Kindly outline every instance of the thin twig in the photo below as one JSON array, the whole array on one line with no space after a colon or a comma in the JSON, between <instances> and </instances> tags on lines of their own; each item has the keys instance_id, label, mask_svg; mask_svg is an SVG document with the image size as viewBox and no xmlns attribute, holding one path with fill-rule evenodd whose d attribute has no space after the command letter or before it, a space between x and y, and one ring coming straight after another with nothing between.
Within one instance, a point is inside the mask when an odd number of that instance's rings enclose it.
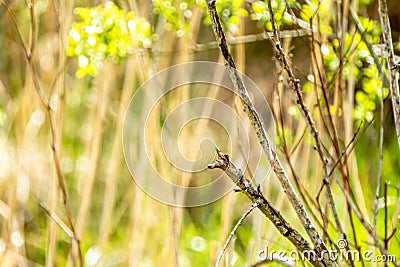
<instances>
[{"instance_id":1,"label":"thin twig","mask_svg":"<svg viewBox=\"0 0 400 267\"><path fill-rule=\"evenodd\" d=\"M380 186L382 174L383 158L383 154L384 124L384 105L383 86L381 89L380 110L380 123L379 144L379 156L378 169L377 182L375 196L374 214L373 223L373 227L375 231L377 230L377 226L378 206L380 190Z\"/></svg>"},{"instance_id":2,"label":"thin twig","mask_svg":"<svg viewBox=\"0 0 400 267\"><path fill-rule=\"evenodd\" d=\"M388 199L387 189L388 187L388 182L386 181L384 185L384 246L387 251L389 247L388 230Z\"/></svg>"},{"instance_id":3,"label":"thin twig","mask_svg":"<svg viewBox=\"0 0 400 267\"><path fill-rule=\"evenodd\" d=\"M273 32L273 38L275 47L275 51L277 54L277 58L280 63L282 68L286 71L290 83L297 99L296 103L305 117L308 126L309 126L311 133L315 140L316 144L317 151L322 161L324 168L327 168L327 164L328 162L324 154L320 138L310 111L304 100L303 95L301 89L300 80L296 78L285 54L279 40L279 33L277 29L274 17L274 13L272 7L271 0L269 0L268 3Z\"/></svg>"},{"instance_id":4,"label":"thin twig","mask_svg":"<svg viewBox=\"0 0 400 267\"><path fill-rule=\"evenodd\" d=\"M378 248L382 255L387 255L387 250L380 244L379 239L376 233L372 227L365 219L358 207L351 197L348 192L343 185L336 176L333 176L333 177L335 181L338 185L340 189L343 193L345 197L347 202L351 208L358 219L373 239L376 247Z\"/></svg>"},{"instance_id":5,"label":"thin twig","mask_svg":"<svg viewBox=\"0 0 400 267\"><path fill-rule=\"evenodd\" d=\"M330 177L333 173L336 167L340 162L342 158L343 157L350 154L355 146L356 144L356 139L360 131L363 124L364 124L364 120L362 120L359 125L357 129L354 133L351 139L345 147L342 152L340 156L332 166L331 169L330 174L329 172L328 177Z\"/></svg>"},{"instance_id":6,"label":"thin twig","mask_svg":"<svg viewBox=\"0 0 400 267\"><path fill-rule=\"evenodd\" d=\"M249 214L257 207L258 207L259 203L258 202L254 202L250 207L242 216L238 221L233 229L229 235L226 241L217 258L215 266L218 267L221 260L225 251L226 251L228 245L233 237L235 233L238 228Z\"/></svg>"},{"instance_id":7,"label":"thin twig","mask_svg":"<svg viewBox=\"0 0 400 267\"><path fill-rule=\"evenodd\" d=\"M295 184L298 188L301 199L305 204L307 201L306 196L309 202L317 208L320 208L315 201L305 189L295 171L295 169L290 159L291 156L299 146L308 128L299 131L303 131L302 132L301 136L290 151L288 151L287 143L286 141L284 127L283 128L284 123L283 108L282 109L280 89L278 88L276 93L277 101L279 108L281 116L279 116L280 123L281 129L278 128L277 131L278 135L280 135L281 143L282 141L281 149L286 158L287 163L292 174ZM329 236L326 230L327 228L322 226L318 220L317 216L311 208L309 212L319 226L324 231L324 235ZM278 117L274 110L274 118L278 121ZM282 77L280 71L278 76Z\"/></svg>"},{"instance_id":8,"label":"thin twig","mask_svg":"<svg viewBox=\"0 0 400 267\"><path fill-rule=\"evenodd\" d=\"M345 183L344 189L352 194L348 176L347 155L346 153L340 153L339 139L337 129L331 112L329 108L329 92L328 90L333 82L339 79L347 58L341 56L340 63L337 70L330 81L326 82L322 82L321 88L322 96L327 108L328 119L330 130L325 120L322 120L323 125L332 143L337 159L329 174L324 180L320 190L317 195L317 201L322 190L326 185L327 191L331 191L330 184L332 181L331 175L336 167L339 166L339 170ZM330 204L339 232L342 236L343 239L347 240L346 235L342 228L335 208L335 204L333 201L333 197L332 192L327 192L326 195ZM358 246L356 231L354 225L353 217L349 203L347 205L347 211L348 211L351 228L353 232L354 245L360 254L361 252L359 244ZM320 66L317 61L318 74L321 81L325 81L324 77L321 72ZM356 50L355 46L351 51L352 45L351 44L345 54L352 55ZM318 96L318 109L322 117L324 115L323 110ZM317 56L314 47L314 33L313 35L312 48L313 55L317 58ZM325 148L325 152L328 157L330 156L329 152ZM365 35L366 31L359 33L363 36ZM317 95L318 95L317 87L314 88ZM316 9L316 13L319 19L319 16ZM323 54L320 54L320 58L322 58ZM330 160L334 160L332 156ZM362 267L364 263L361 261ZM325 172L328 169L324 169ZM343 156L344 160L342 161Z\"/></svg>"}]
</instances>

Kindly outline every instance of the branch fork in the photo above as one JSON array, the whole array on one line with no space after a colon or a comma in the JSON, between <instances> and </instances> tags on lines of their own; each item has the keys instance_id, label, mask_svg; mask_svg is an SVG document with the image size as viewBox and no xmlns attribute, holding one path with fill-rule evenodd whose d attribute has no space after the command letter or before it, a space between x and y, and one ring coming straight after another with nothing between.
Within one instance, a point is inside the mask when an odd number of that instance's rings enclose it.
<instances>
[{"instance_id":1,"label":"branch fork","mask_svg":"<svg viewBox=\"0 0 400 267\"><path fill-rule=\"evenodd\" d=\"M281 234L285 237L301 252L309 253L310 255L314 255L314 257L309 259L314 266L328 266L325 263L326 259L321 259L321 256L317 250L311 248L307 240L301 236L299 232L292 227L283 217L277 209L273 207L267 199L263 195L259 185L256 189L249 179L244 176L243 172L232 163L228 155L223 153L216 147L216 152L218 157L214 162L208 165L208 169L219 169L223 170L240 189L252 202L254 207L256 207L270 220Z\"/></svg>"}]
</instances>

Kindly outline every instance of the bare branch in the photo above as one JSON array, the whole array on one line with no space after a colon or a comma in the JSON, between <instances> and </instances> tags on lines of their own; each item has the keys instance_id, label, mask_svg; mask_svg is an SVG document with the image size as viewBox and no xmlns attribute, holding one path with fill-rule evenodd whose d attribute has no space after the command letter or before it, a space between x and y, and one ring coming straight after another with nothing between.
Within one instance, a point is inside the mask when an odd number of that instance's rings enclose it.
<instances>
[{"instance_id":1,"label":"bare branch","mask_svg":"<svg viewBox=\"0 0 400 267\"><path fill-rule=\"evenodd\" d=\"M299 199L288 176L276 154L266 134L266 130L262 121L252 102L240 76L237 70L233 59L229 51L224 34L216 8L215 0L208 0L207 5L209 12L214 33L225 61L226 66L233 84L240 97L242 104L247 115L254 128L260 143L285 193L301 221L304 228L307 232L313 243L317 251L319 256L324 255L324 263L328 266L336 266L336 264L329 259L326 246L313 224L304 206Z\"/></svg>"},{"instance_id":2,"label":"bare branch","mask_svg":"<svg viewBox=\"0 0 400 267\"><path fill-rule=\"evenodd\" d=\"M380 20L381 21L383 38L385 46L385 49L388 55L387 60L387 66L390 73L389 78L389 87L391 95L392 105L394 117L394 122L396 130L399 147L400 147L400 96L398 78L397 63L395 62L395 58L390 25L386 0L378 0L378 8Z\"/></svg>"},{"instance_id":3,"label":"bare branch","mask_svg":"<svg viewBox=\"0 0 400 267\"><path fill-rule=\"evenodd\" d=\"M278 210L274 208L262 194L259 189L256 189L248 179L243 174L241 170L236 168L231 162L228 155L224 154L218 149L217 150L218 159L213 163L208 165L209 169L218 168L223 170L248 198L255 204L257 203L257 207L274 225L282 235L289 239L289 240L300 252L309 251L307 252L314 251L317 256L315 260L310 259L312 264L315 266L326 266L324 261L317 261L321 258L317 251L313 250L308 243L283 217Z\"/></svg>"}]
</instances>

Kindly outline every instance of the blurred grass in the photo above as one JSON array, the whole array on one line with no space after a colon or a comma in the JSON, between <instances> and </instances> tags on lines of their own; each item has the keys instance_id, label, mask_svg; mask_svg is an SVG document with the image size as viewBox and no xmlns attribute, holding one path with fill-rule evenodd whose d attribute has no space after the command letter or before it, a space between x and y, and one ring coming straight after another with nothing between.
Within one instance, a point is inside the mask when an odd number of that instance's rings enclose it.
<instances>
[{"instance_id":1,"label":"blurred grass","mask_svg":"<svg viewBox=\"0 0 400 267\"><path fill-rule=\"evenodd\" d=\"M65 58L67 34L73 20L73 7L98 5L100 1L36 1L35 6L37 13L37 36L30 36L29 11L24 1L13 1L12 4L24 41L36 40L33 63L46 97L58 106L53 107L60 136L61 169L86 266L212 266L222 245L235 223L251 204L242 194L231 192L221 200L203 207L182 209L163 205L141 191L130 176L123 157L121 136L123 120L127 106L136 89L152 74L174 64L196 60L223 61L215 48L196 53L192 49L192 41L213 42L210 28L202 23L203 17L199 11L190 23L191 39L177 38L172 31L163 30L163 19L156 16L156 31L160 39L154 46L154 51L136 49L120 66L108 61L98 76L77 79L75 75L77 65L73 58ZM49 118L35 91L22 47L10 17L2 4L0 12L3 18L0 22L0 181L0 266L58 266L73 265L77 257L71 251L71 239L38 203L44 204L52 214L68 224L57 181L51 146L51 138ZM352 190L357 193L353 196L365 217L372 223L379 158L379 112L374 121L363 130L348 161ZM285 113L293 104L288 87L284 84L282 88L281 103L289 148L300 140L300 145L290 158L300 179L303 191L314 197L322 183L321 164L312 148L313 144L308 132L303 136L306 125L297 112L292 116ZM267 246L276 250L294 247L256 210L238 230L234 244L230 246L227 255L232 266L247 266L257 260L257 252ZM232 47L239 69L256 81L270 102L275 108L275 91L280 81L272 57L272 46L266 40ZM388 229L397 226L399 196L400 154L393 127L392 114L387 112L384 123L385 127L381 189L385 181L389 183ZM160 129L163 114L161 108L156 110L148 139L155 141L149 145L150 157L155 160L164 176L183 184L194 179L189 174L176 172L163 158L158 157ZM263 192L277 209L303 234L300 224L273 175L269 174L263 186ZM292 39L285 44L287 51L294 47L292 60L303 83L313 68L309 41ZM333 189L338 211L350 240L353 238L343 194L335 185ZM351 112L337 113L337 123L343 128L339 133L346 142L356 127ZM149 3L119 1L121 6L143 16L152 17ZM190 97L189 88L174 91L165 107L166 111ZM370 248L371 239L356 218L357 239L363 249ZM193 135L205 127L200 122L182 134L180 142L190 145ZM240 35L259 30L255 23L245 18L237 31ZM391 242L389 252L400 257L400 235L396 232ZM378 214L378 235L384 237L384 210L381 204ZM201 181L216 177L221 173L206 170L195 178ZM333 241L340 239L337 232L331 224L327 229ZM183 153L195 157L198 150L186 145ZM310 107L314 107L315 95L311 92L305 96ZM323 132L322 119L315 109L319 130ZM336 91L332 96L341 98L344 102L350 100ZM259 142L251 139L251 146L256 150ZM228 145L216 144L224 149L229 149ZM216 97L211 89L206 95ZM388 101L384 109L390 110Z\"/></svg>"}]
</instances>

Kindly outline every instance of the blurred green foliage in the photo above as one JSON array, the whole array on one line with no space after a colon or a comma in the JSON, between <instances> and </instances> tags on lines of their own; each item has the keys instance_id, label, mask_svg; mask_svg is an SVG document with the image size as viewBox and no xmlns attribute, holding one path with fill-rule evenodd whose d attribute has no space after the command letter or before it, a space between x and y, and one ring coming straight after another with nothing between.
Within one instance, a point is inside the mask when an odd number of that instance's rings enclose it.
<instances>
[{"instance_id":1,"label":"blurred green foliage","mask_svg":"<svg viewBox=\"0 0 400 267\"><path fill-rule=\"evenodd\" d=\"M335 37L332 41L321 46L321 52L323 56L327 79L329 83L337 78L339 68L342 68L343 79L348 80L350 76L354 77L356 85L355 104L353 118L357 121L364 120L371 121L373 118L373 114L381 100L383 90L384 99L388 94L388 89L383 87L382 82L382 77L376 63L369 50L366 42L373 43L379 41L379 37L381 32L379 23L375 21L370 21L366 19L362 19L363 24L365 24L366 31L363 39L361 35L357 32L353 34L346 33L342 51L343 49L344 64L340 65L340 40ZM349 64L349 58L353 58L355 65L353 66ZM384 64L383 60L380 64Z\"/></svg>"},{"instance_id":2,"label":"blurred green foliage","mask_svg":"<svg viewBox=\"0 0 400 267\"><path fill-rule=\"evenodd\" d=\"M75 14L79 20L73 23L69 32L67 55L71 57L76 57L79 67L76 73L76 77L83 77L87 75L95 76L102 67L104 59L110 59L118 63L122 61L125 57L133 51L133 48L150 48L155 40L157 40L157 35L153 33L152 26L145 18L138 18L134 16L133 12L126 12L120 9L112 2L108 1L104 7L101 5L91 8L87 7L79 7L75 9ZM177 37L183 37L187 32L189 28L189 22L192 15L192 9L196 7L200 9L204 15L207 14L206 6L204 0L189 1L169 1L153 0L154 9L153 10L154 14L163 16L166 22L165 29L176 31ZM247 11L242 8L243 0L224 0L217 2L217 9L224 25L228 30L237 31L237 26L240 18L248 15ZM210 24L209 17L205 15L205 23Z\"/></svg>"},{"instance_id":3,"label":"blurred green foliage","mask_svg":"<svg viewBox=\"0 0 400 267\"><path fill-rule=\"evenodd\" d=\"M189 23L193 13L196 8L201 12L204 17L204 22L206 25L210 25L210 17L207 15L206 0L189 0L181 1L177 0L173 1L153 0L154 9L153 12L158 15L163 16L166 22L165 27L168 30L175 30L177 37L182 37L188 33ZM248 16L248 12L242 7L244 0L222 0L216 2L216 7L222 23L227 30L233 33L237 33L238 31L237 27L240 21L240 18Z\"/></svg>"},{"instance_id":4,"label":"blurred green foliage","mask_svg":"<svg viewBox=\"0 0 400 267\"><path fill-rule=\"evenodd\" d=\"M277 28L280 28L283 24L289 25L293 23L289 18L284 16L284 15L288 8L291 8L297 5L297 1L293 0L272 0L271 3L273 10ZM268 31L272 31L272 25L270 19L270 14L268 6L267 1L256 1L252 3L252 11L254 12L251 16L252 19L260 22L262 26L266 28Z\"/></svg>"},{"instance_id":5,"label":"blurred green foliage","mask_svg":"<svg viewBox=\"0 0 400 267\"><path fill-rule=\"evenodd\" d=\"M153 3L154 7L153 12L154 14L163 16L166 22L164 28L168 30L175 30L177 37L183 37L186 32L188 31L189 27L189 21L192 16L192 12L191 10L196 3L193 1L172 1L154 0ZM205 6L205 1L197 1L199 5Z\"/></svg>"},{"instance_id":6,"label":"blurred green foliage","mask_svg":"<svg viewBox=\"0 0 400 267\"><path fill-rule=\"evenodd\" d=\"M78 62L79 68L76 73L77 77L82 77L86 75L93 76L97 74L98 69L102 68L104 59L110 59L118 63L122 61L127 55L132 52L133 47L150 48L156 36L152 34L151 26L149 22L142 18L136 18L132 12L126 12L118 8L114 3L109 1L103 7L100 5L93 8L87 8L79 7L75 9L75 14L79 21L73 23L69 32L67 55L72 57L76 57Z\"/></svg>"}]
</instances>

